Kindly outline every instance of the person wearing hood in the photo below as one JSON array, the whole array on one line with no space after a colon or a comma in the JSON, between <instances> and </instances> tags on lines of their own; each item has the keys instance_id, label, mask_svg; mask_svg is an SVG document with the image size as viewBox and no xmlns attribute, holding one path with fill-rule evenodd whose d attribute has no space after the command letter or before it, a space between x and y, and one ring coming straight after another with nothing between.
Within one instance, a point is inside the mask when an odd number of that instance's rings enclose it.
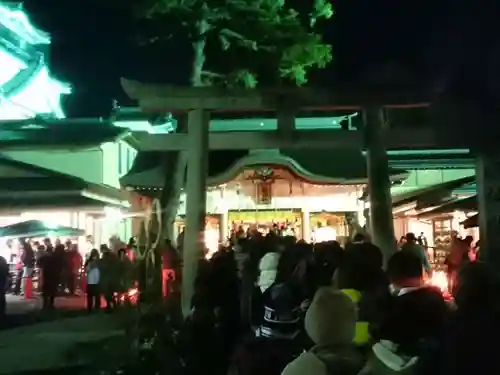
<instances>
[{"instance_id":1,"label":"person wearing hood","mask_svg":"<svg viewBox=\"0 0 500 375\"><path fill-rule=\"evenodd\" d=\"M386 301L383 312L378 322L370 325L370 333L375 343L372 347L367 364L360 375L411 375L419 373L421 359L426 357L430 353L438 351L449 314L449 309L439 289L425 284L423 279L421 258L417 254L402 251L396 253L389 259L387 272L391 283L392 297Z\"/></svg>"},{"instance_id":2,"label":"person wearing hood","mask_svg":"<svg viewBox=\"0 0 500 375\"><path fill-rule=\"evenodd\" d=\"M355 304L346 294L331 287L322 287L316 293L310 306L305 315L305 330L315 345L308 351L303 353L285 367L281 375L357 375L364 365L364 357L353 342L357 318L357 309Z\"/></svg>"},{"instance_id":3,"label":"person wearing hood","mask_svg":"<svg viewBox=\"0 0 500 375\"><path fill-rule=\"evenodd\" d=\"M250 290L245 290L251 286L247 285L243 285L244 292L248 297L242 297L242 302L246 305L242 307L242 311L247 312L249 322L253 330L254 328L260 324L263 313L263 294L275 283L278 272L278 266L281 258L281 254L277 252L268 252L262 256L258 264L258 273L254 285L252 285ZM245 322L246 318L241 320Z\"/></svg>"},{"instance_id":4,"label":"person wearing hood","mask_svg":"<svg viewBox=\"0 0 500 375\"><path fill-rule=\"evenodd\" d=\"M269 252L262 257L259 263L259 275L257 283L262 293L263 293L275 282L277 274L281 254L277 252Z\"/></svg>"}]
</instances>

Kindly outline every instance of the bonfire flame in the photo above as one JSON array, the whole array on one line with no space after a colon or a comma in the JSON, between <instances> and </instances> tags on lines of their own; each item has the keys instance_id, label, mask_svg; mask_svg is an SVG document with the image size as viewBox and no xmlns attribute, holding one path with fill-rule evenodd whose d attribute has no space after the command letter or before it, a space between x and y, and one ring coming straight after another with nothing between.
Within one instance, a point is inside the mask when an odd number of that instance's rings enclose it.
<instances>
[{"instance_id":1,"label":"bonfire flame","mask_svg":"<svg viewBox=\"0 0 500 375\"><path fill-rule=\"evenodd\" d=\"M432 285L438 288L444 293L448 293L449 291L448 279L446 273L443 271L435 271L432 276L428 281L428 284Z\"/></svg>"}]
</instances>

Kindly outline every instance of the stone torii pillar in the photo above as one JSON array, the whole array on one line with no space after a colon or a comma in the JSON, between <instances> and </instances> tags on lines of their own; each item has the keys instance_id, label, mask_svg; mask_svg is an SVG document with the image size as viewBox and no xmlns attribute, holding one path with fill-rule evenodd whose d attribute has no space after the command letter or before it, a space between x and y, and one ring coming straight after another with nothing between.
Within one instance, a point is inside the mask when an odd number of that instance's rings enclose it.
<instances>
[{"instance_id":1,"label":"stone torii pillar","mask_svg":"<svg viewBox=\"0 0 500 375\"><path fill-rule=\"evenodd\" d=\"M390 189L391 185L389 175L389 171L387 151L384 139L384 133L385 123L383 109L378 107L369 107L364 109L364 128L366 143L366 152L368 179L368 187L370 208L369 227L373 242L376 245L380 248L384 256L384 264L396 250L396 244L394 232L394 226L392 210L392 199Z\"/></svg>"}]
</instances>

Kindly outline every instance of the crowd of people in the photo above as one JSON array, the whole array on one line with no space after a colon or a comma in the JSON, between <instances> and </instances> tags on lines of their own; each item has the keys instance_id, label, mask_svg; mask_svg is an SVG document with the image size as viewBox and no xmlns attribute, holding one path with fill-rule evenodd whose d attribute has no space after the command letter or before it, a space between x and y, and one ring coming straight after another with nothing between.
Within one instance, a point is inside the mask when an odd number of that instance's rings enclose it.
<instances>
[{"instance_id":1,"label":"crowd of people","mask_svg":"<svg viewBox=\"0 0 500 375\"><path fill-rule=\"evenodd\" d=\"M492 341L500 330L498 318L498 278L486 265L479 262L464 261L458 273L452 301L445 299L441 290L428 283L428 276L432 273L423 250L417 246L404 246L390 258L384 271L382 251L360 235L343 248L335 241L313 245L270 234L266 236L236 239L230 247L219 250L210 260L202 259L194 296L192 319L207 328L216 327L212 338L195 346L201 373L210 368L215 373L237 375L314 375L471 374L497 374ZM415 236L410 233L407 237L410 243Z\"/></svg>"},{"instance_id":2,"label":"crowd of people","mask_svg":"<svg viewBox=\"0 0 500 375\"><path fill-rule=\"evenodd\" d=\"M57 239L53 242L47 238L41 242L35 242L24 239L20 240L20 254L14 273L10 268L6 259L0 256L0 317L6 313L6 293L10 291L15 295L28 296L32 288L41 293L43 310L50 310L54 308L55 299L58 295L71 296L75 295L78 290L85 292L87 299L87 309L90 311L101 308L101 301L104 300L108 310L117 304L117 299L129 290L134 281L132 261L129 257L129 249L124 246L116 251L112 249L107 245L101 245L99 250L93 248L84 259L79 251L78 246L70 241L64 243ZM33 278L37 281L34 289Z\"/></svg>"},{"instance_id":3,"label":"crowd of people","mask_svg":"<svg viewBox=\"0 0 500 375\"><path fill-rule=\"evenodd\" d=\"M428 282L433 271L424 248L410 232L398 252L391 256L384 269L383 252L364 235L357 235L344 248L334 241L311 244L271 232L266 235L250 233L234 238L229 246L220 249L208 260L201 252L190 321L202 335L191 343L194 357L190 358L194 373L204 373L208 369L217 374L242 375L348 375L497 374L493 343L500 331L498 316L500 283L497 275L481 262L466 256L466 239L456 239L456 247L461 261L451 266L453 299L444 298L443 291ZM88 311L99 309L103 296L108 310L117 303L117 296L127 292L134 282L133 265L124 248L114 252L105 245L98 250L94 248L83 264ZM23 252L25 269L38 263L41 273L44 307L50 309L59 288L73 288L76 268L81 269L82 261L71 255L74 248L48 242L44 244L43 252ZM0 258L0 285L4 268ZM179 256L170 245L170 256Z\"/></svg>"}]
</instances>

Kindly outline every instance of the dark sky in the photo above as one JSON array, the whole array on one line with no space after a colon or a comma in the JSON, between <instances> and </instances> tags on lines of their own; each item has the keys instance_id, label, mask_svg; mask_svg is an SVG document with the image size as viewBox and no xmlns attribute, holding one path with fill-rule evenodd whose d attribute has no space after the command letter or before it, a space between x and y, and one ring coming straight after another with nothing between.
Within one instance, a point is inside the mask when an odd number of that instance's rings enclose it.
<instances>
[{"instance_id":1,"label":"dark sky","mask_svg":"<svg viewBox=\"0 0 500 375\"><path fill-rule=\"evenodd\" d=\"M452 2L432 0L413 1L393 0L335 0L337 14L325 28L325 39L333 45L335 61L322 75L323 81L331 84L356 80L368 70L381 66L396 66L396 70L415 79L423 79L432 83L452 67L473 62L492 41L484 40L484 35L491 35L495 30L488 30L489 24L486 18L491 12L460 7L461 0ZM170 51L142 51L138 53L128 41L131 23L117 11L104 5L108 0L79 0L75 1L51 0L25 0L25 6L35 23L53 35L51 58L52 70L57 77L73 84L75 93L67 103L69 116L96 115L108 115L112 98L122 99L123 95L119 86L119 76L144 77L145 72L161 75L175 84L176 70L185 65L177 58L183 54L174 49ZM496 25L496 17L491 17Z\"/></svg>"}]
</instances>

